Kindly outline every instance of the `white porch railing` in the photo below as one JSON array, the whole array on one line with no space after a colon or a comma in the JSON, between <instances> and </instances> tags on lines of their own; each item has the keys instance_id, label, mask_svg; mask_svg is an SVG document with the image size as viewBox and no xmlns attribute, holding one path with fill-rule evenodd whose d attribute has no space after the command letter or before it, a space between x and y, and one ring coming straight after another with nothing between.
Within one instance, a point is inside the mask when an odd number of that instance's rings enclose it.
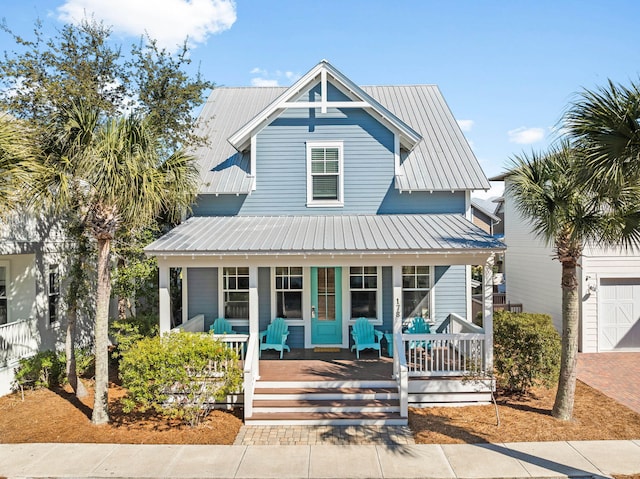
<instances>
[{"instance_id":1,"label":"white porch railing","mask_svg":"<svg viewBox=\"0 0 640 479\"><path fill-rule=\"evenodd\" d=\"M253 411L253 401L255 385L259 377L259 335L253 334L248 337L246 359L244 363L244 411L245 419L252 417Z\"/></svg>"},{"instance_id":2,"label":"white porch railing","mask_svg":"<svg viewBox=\"0 0 640 479\"><path fill-rule=\"evenodd\" d=\"M409 377L436 377L482 375L485 371L485 335L483 329L454 314L450 315L434 333L424 334L402 334L402 342L398 350L404 352L408 373Z\"/></svg>"},{"instance_id":3,"label":"white porch railing","mask_svg":"<svg viewBox=\"0 0 640 479\"><path fill-rule=\"evenodd\" d=\"M37 321L33 318L21 320L5 324L0 326L0 368L5 367L12 362L22 358L30 356L38 352L39 348L37 329Z\"/></svg>"},{"instance_id":4,"label":"white porch railing","mask_svg":"<svg viewBox=\"0 0 640 479\"><path fill-rule=\"evenodd\" d=\"M246 334L210 334L211 337L219 341L224 343L235 351L240 359L244 361L245 357L246 346L250 336ZM172 332L179 331L198 333L206 333L204 330L205 318L202 313L191 318L184 323L171 330Z\"/></svg>"}]
</instances>

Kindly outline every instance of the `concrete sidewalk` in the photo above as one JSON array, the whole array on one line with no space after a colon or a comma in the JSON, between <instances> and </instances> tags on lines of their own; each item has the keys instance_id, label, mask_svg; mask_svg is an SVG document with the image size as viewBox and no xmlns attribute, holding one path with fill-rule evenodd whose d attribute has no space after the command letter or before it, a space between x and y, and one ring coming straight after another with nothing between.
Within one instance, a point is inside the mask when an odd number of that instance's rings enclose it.
<instances>
[{"instance_id":1,"label":"concrete sidewalk","mask_svg":"<svg viewBox=\"0 0 640 479\"><path fill-rule=\"evenodd\" d=\"M117 445L109 444L0 444L0 475L9 478L41 477L110 478L334 478L464 478L472 479L505 478L607 477L613 474L640 474L640 440L632 441L608 441L484 444L472 445L340 446L332 445L298 446Z\"/></svg>"}]
</instances>

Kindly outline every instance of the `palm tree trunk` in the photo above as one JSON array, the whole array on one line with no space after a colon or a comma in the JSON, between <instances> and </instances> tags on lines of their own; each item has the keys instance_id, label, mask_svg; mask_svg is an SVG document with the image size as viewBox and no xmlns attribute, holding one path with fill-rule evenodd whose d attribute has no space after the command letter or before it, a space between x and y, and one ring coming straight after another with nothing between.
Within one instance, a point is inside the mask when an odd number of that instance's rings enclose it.
<instances>
[{"instance_id":1,"label":"palm tree trunk","mask_svg":"<svg viewBox=\"0 0 640 479\"><path fill-rule=\"evenodd\" d=\"M75 393L76 397L81 398L86 397L88 393L84 385L79 379L77 375L75 353L75 339L77 316L77 309L71 308L67 314L67 324L65 348L66 356L66 372L69 382Z\"/></svg>"},{"instance_id":2,"label":"palm tree trunk","mask_svg":"<svg viewBox=\"0 0 640 479\"><path fill-rule=\"evenodd\" d=\"M577 258L560 258L562 269L562 320L563 324L561 362L560 374L558 388L552 412L553 417L563 420L571 420L573 411L577 372L578 335L579 315L579 303L577 273Z\"/></svg>"},{"instance_id":3,"label":"palm tree trunk","mask_svg":"<svg viewBox=\"0 0 640 479\"><path fill-rule=\"evenodd\" d=\"M109 379L108 362L108 317L110 293L111 288L109 263L110 247L110 239L98 238L98 244L97 305L95 323L95 393L92 420L93 424L103 424L109 422L108 407L108 383Z\"/></svg>"}]
</instances>

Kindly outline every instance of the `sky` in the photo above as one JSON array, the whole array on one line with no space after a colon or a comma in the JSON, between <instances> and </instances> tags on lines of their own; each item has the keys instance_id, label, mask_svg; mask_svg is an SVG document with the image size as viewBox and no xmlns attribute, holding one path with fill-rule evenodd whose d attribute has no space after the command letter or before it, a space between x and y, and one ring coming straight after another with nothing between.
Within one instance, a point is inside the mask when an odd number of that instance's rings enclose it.
<instances>
[{"instance_id":1,"label":"sky","mask_svg":"<svg viewBox=\"0 0 640 479\"><path fill-rule=\"evenodd\" d=\"M46 33L53 34L65 23L78 21L87 14L113 27L113 41L127 47L146 32L171 51L188 36L194 68L198 65L204 77L219 86L288 86L325 58L358 85L438 84L488 178L505 171L511 158L524 152L544 150L553 140L563 112L581 91L605 85L609 79L624 84L639 80L640 48L637 37L640 3L636 0L503 0L135 0L1 0L0 16L12 31L30 38L36 18L43 21ZM0 31L0 52L14 50L12 36ZM500 182L491 190L473 195L486 198L500 193Z\"/></svg>"}]
</instances>

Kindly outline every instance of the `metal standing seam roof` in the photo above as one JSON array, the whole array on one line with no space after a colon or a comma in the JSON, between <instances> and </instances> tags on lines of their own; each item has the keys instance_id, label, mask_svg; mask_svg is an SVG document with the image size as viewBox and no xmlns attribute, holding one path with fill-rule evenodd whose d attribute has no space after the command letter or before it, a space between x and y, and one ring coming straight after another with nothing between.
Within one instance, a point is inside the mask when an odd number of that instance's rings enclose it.
<instances>
[{"instance_id":1,"label":"metal standing seam roof","mask_svg":"<svg viewBox=\"0 0 640 479\"><path fill-rule=\"evenodd\" d=\"M170 254L174 255L189 254L207 255L325 253L368 253L463 252L482 250L502 251L506 248L503 243L489 235L459 214L436 214L432 215L348 215L326 216L236 216L192 217L145 248L145 252L152 255Z\"/></svg>"},{"instance_id":2,"label":"metal standing seam roof","mask_svg":"<svg viewBox=\"0 0 640 479\"><path fill-rule=\"evenodd\" d=\"M395 187L402 191L442 191L488 189L490 185L481 168L437 86L433 85L411 85L407 86L363 86L363 90L422 136L422 140L408 154L403 155L400 174L396 177ZM202 180L200 194L246 194L251 191L252 179L249 175L250 154L239 154L228 141L229 137L263 110L288 89L284 87L249 87L233 88L221 87L213 90L200 115L201 127L197 134L208 136L209 146L197 149L194 153L198 159Z\"/></svg>"},{"instance_id":3,"label":"metal standing seam roof","mask_svg":"<svg viewBox=\"0 0 640 479\"><path fill-rule=\"evenodd\" d=\"M198 134L207 137L209 144L196 149L193 153L198 160L201 179L200 193L246 194L251 191L253 181L250 175L250 156L249 152L242 154L237 152L227 139L236 131L284 92L287 88L279 87L240 87L236 88L220 87L213 90L200 114Z\"/></svg>"}]
</instances>

